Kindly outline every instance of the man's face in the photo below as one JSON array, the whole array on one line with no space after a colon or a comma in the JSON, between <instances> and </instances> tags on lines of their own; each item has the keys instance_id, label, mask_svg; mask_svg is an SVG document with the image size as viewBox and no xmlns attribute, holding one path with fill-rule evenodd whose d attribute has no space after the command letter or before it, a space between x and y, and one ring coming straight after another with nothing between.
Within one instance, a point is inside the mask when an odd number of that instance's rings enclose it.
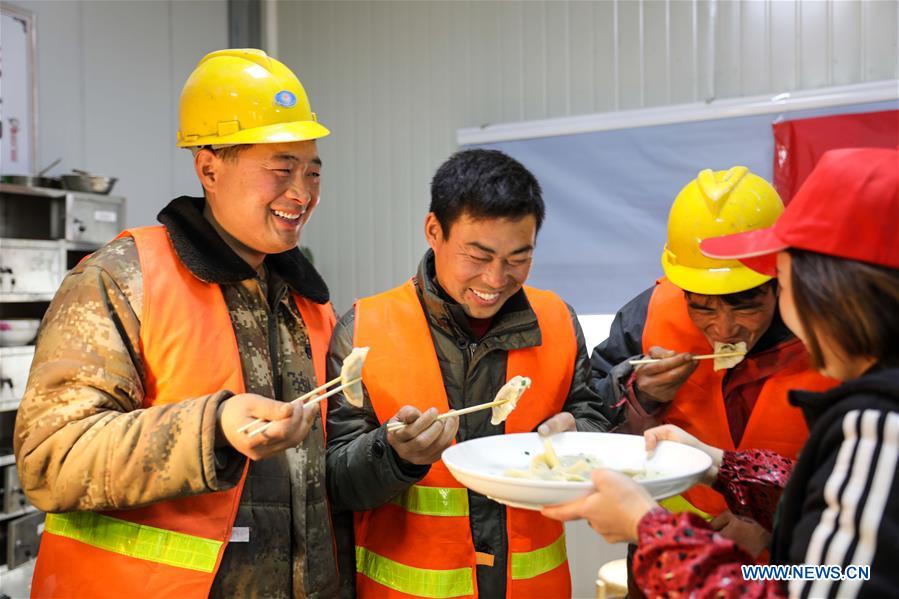
<instances>
[{"instance_id":1,"label":"man's face","mask_svg":"<svg viewBox=\"0 0 899 599\"><path fill-rule=\"evenodd\" d=\"M464 213L453 223L445 236L436 217L431 212L426 219L425 230L428 243L435 253L436 276L441 287L462 306L466 314L475 318L489 318L495 315L507 300L521 288L529 274L537 231L536 217L529 215L516 219L501 218L473 219Z\"/></svg>"},{"instance_id":2,"label":"man's face","mask_svg":"<svg viewBox=\"0 0 899 599\"><path fill-rule=\"evenodd\" d=\"M256 144L244 149L232 160L224 159L207 150L201 151L196 160L197 171L207 193L209 207L216 222L223 229L249 252L259 254L274 254L292 249L298 244L301 231L319 201L321 165L314 140L297 142L272 144Z\"/></svg>"},{"instance_id":3,"label":"man's face","mask_svg":"<svg viewBox=\"0 0 899 599\"><path fill-rule=\"evenodd\" d=\"M733 344L742 341L746 343L748 350L754 346L770 325L777 305L777 295L771 285L765 287L764 291L750 300L734 305L727 304L720 296L686 293L688 313L693 323L705 336L712 346L716 342Z\"/></svg>"}]
</instances>

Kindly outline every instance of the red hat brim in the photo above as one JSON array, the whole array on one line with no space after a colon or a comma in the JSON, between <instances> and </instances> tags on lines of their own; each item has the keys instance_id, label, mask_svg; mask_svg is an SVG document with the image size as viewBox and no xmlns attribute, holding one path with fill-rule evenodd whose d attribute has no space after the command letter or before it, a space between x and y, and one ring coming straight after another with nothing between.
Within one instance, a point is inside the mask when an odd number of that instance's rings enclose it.
<instances>
[{"instance_id":1,"label":"red hat brim","mask_svg":"<svg viewBox=\"0 0 899 599\"><path fill-rule=\"evenodd\" d=\"M700 243L700 248L703 254L714 259L731 260L736 259L748 267L765 275L776 276L776 254L788 248L788 244L779 239L774 232L774 227L761 229L719 237L706 239Z\"/></svg>"}]
</instances>

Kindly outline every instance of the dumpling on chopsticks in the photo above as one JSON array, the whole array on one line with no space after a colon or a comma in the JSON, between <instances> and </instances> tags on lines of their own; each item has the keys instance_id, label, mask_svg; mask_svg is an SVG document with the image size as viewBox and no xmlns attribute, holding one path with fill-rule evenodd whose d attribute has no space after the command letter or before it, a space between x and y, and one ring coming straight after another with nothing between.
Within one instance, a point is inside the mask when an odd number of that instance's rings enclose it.
<instances>
[{"instance_id":1,"label":"dumpling on chopsticks","mask_svg":"<svg viewBox=\"0 0 899 599\"><path fill-rule=\"evenodd\" d=\"M354 347L351 352L343 361L340 376L342 385L349 385L343 389L344 396L351 405L361 408L363 405L363 390L361 380L363 365L370 348L368 347Z\"/></svg>"},{"instance_id":2,"label":"dumpling on chopsticks","mask_svg":"<svg viewBox=\"0 0 899 599\"><path fill-rule=\"evenodd\" d=\"M715 342L713 348L714 354L731 354L719 357L715 357L713 361L713 371L732 368L743 360L747 352L747 346L745 342L741 341L735 344Z\"/></svg>"},{"instance_id":3,"label":"dumpling on chopsticks","mask_svg":"<svg viewBox=\"0 0 899 599\"><path fill-rule=\"evenodd\" d=\"M498 425L505 421L508 416L515 408L522 395L531 385L531 379L527 377L516 375L500 388L494 399L494 402L502 401L503 403L492 407L492 411L491 424Z\"/></svg>"}]
</instances>

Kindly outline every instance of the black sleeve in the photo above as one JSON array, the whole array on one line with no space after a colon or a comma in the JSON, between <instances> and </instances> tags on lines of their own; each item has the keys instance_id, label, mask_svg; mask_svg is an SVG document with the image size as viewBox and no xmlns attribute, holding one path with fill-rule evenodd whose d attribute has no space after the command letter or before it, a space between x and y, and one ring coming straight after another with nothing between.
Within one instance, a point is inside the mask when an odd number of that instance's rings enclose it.
<instances>
[{"instance_id":1,"label":"black sleeve","mask_svg":"<svg viewBox=\"0 0 899 599\"><path fill-rule=\"evenodd\" d=\"M637 410L628 400L627 383L634 369L627 360L642 356L642 338L650 301L654 288L649 288L633 299L617 312L610 328L609 337L593 349L591 360L591 373L590 386L599 397L603 414L615 429L624 432L638 432L629 430L628 420L640 413L639 407L648 408L651 412L656 406L637 406Z\"/></svg>"},{"instance_id":2,"label":"black sleeve","mask_svg":"<svg viewBox=\"0 0 899 599\"><path fill-rule=\"evenodd\" d=\"M797 596L845 596L878 597L894 596L899 585L899 547L896 542L899 535L899 417L894 404L888 409L854 409L833 420L824 432L811 433L822 440L812 448L807 445L794 471L793 477L807 481L801 493L783 497L784 513L775 530L775 537L779 535L790 542L789 559L798 564L869 566L870 579L792 581L790 590Z\"/></svg>"},{"instance_id":3,"label":"black sleeve","mask_svg":"<svg viewBox=\"0 0 899 599\"><path fill-rule=\"evenodd\" d=\"M578 431L595 432L603 432L611 430L611 424L603 412L600 398L591 388L590 384L591 368L583 332L573 308L568 306L575 331L577 347L576 362L568 395L562 410L574 415Z\"/></svg>"},{"instance_id":4,"label":"black sleeve","mask_svg":"<svg viewBox=\"0 0 899 599\"><path fill-rule=\"evenodd\" d=\"M401 460L387 441L385 428L380 423L364 388L364 402L361 409L351 405L341 393L331 396L328 401L326 466L328 491L333 511L362 511L380 507L426 475L430 467L411 464ZM338 323L334 331L329 350L327 368L329 380L339 376L343 360L353 349L354 311L350 310Z\"/></svg>"}]
</instances>

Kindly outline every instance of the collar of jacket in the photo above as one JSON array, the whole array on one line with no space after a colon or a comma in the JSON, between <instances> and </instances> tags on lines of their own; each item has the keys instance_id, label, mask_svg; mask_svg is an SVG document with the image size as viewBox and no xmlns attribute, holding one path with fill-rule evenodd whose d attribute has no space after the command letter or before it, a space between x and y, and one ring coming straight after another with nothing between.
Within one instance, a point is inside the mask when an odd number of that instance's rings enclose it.
<instances>
[{"instance_id":1,"label":"collar of jacket","mask_svg":"<svg viewBox=\"0 0 899 599\"><path fill-rule=\"evenodd\" d=\"M433 250L429 249L421 260L414 280L420 299L432 325L455 339L469 342L478 341L474 339L467 317L462 307L443 290L437 281ZM523 289L508 299L493 318L490 328L480 341L504 337L503 349L518 349L540 345L542 340L536 316Z\"/></svg>"},{"instance_id":2,"label":"collar of jacket","mask_svg":"<svg viewBox=\"0 0 899 599\"><path fill-rule=\"evenodd\" d=\"M219 284L231 284L258 276L256 271L232 250L203 215L205 198L182 196L171 201L159 214L157 218L166 228L176 253L181 261L196 277L205 282ZM294 291L316 303L323 304L329 302L329 291L321 276L297 247L286 252L268 255L265 259L265 264L282 278Z\"/></svg>"},{"instance_id":3,"label":"collar of jacket","mask_svg":"<svg viewBox=\"0 0 899 599\"><path fill-rule=\"evenodd\" d=\"M766 351L779 346L785 342L795 338L792 332L787 328L782 319L779 312L779 308L775 308L771 323L756 343L747 354L752 355Z\"/></svg>"},{"instance_id":4,"label":"collar of jacket","mask_svg":"<svg viewBox=\"0 0 899 599\"><path fill-rule=\"evenodd\" d=\"M797 390L789 391L789 403L801 409L810 429L821 416L843 400L852 396L877 396L893 402L899 411L899 364L875 364L860 377L843 383L824 392L816 392Z\"/></svg>"}]
</instances>

